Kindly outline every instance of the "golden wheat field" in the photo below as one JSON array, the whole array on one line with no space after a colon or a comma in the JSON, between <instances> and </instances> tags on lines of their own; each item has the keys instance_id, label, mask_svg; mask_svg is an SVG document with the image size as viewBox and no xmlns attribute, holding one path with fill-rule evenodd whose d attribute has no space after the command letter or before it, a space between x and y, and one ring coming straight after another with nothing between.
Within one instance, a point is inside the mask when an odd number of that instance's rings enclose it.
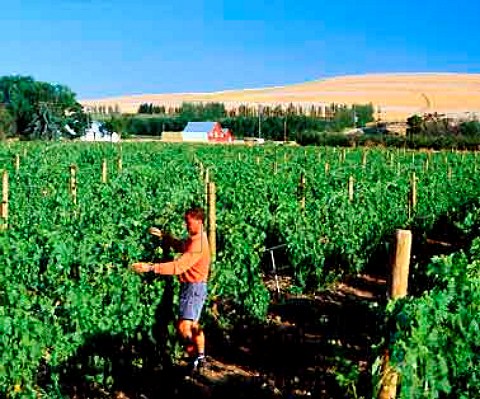
<instances>
[{"instance_id":1,"label":"golden wheat field","mask_svg":"<svg viewBox=\"0 0 480 399\"><path fill-rule=\"evenodd\" d=\"M432 73L411 73L407 74L375 74L337 77L291 85L254 89L234 90L204 93L148 94L95 99L85 99L80 102L86 106L113 106L117 105L122 113L136 113L140 104L145 103L168 106L177 106L184 102L223 102L228 109L237 107L242 104L261 104L273 106L292 103L304 106L335 103L350 104L372 103L377 108L377 117L386 121L401 121L410 115L436 112L440 113L455 114L467 112L480 112L480 74Z\"/></svg>"}]
</instances>

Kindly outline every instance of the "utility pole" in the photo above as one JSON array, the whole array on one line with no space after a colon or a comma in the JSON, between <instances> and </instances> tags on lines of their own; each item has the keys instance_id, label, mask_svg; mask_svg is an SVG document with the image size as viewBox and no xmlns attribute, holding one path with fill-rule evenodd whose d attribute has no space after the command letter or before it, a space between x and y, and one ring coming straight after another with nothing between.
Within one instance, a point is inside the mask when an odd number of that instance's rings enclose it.
<instances>
[{"instance_id":1,"label":"utility pole","mask_svg":"<svg viewBox=\"0 0 480 399\"><path fill-rule=\"evenodd\" d=\"M261 113L262 107L260 103L258 106L258 110L259 126L259 138L261 138Z\"/></svg>"}]
</instances>

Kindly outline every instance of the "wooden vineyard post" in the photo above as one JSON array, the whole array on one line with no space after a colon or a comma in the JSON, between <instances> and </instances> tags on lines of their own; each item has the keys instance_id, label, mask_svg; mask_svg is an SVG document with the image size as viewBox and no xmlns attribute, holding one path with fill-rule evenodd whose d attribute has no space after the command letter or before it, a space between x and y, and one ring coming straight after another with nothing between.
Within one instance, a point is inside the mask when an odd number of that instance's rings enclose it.
<instances>
[{"instance_id":1,"label":"wooden vineyard post","mask_svg":"<svg viewBox=\"0 0 480 399\"><path fill-rule=\"evenodd\" d=\"M15 157L15 172L18 174L20 166L20 158L19 154L16 154Z\"/></svg>"},{"instance_id":2,"label":"wooden vineyard post","mask_svg":"<svg viewBox=\"0 0 480 399\"><path fill-rule=\"evenodd\" d=\"M367 152L365 151L363 151L362 156L362 167L364 168L366 167L367 159Z\"/></svg>"},{"instance_id":3,"label":"wooden vineyard post","mask_svg":"<svg viewBox=\"0 0 480 399\"><path fill-rule=\"evenodd\" d=\"M260 163L260 158L258 155L256 158L256 164L259 165Z\"/></svg>"},{"instance_id":4,"label":"wooden vineyard post","mask_svg":"<svg viewBox=\"0 0 480 399\"><path fill-rule=\"evenodd\" d=\"M325 163L325 175L328 175L329 173L330 167L329 163Z\"/></svg>"},{"instance_id":5,"label":"wooden vineyard post","mask_svg":"<svg viewBox=\"0 0 480 399\"><path fill-rule=\"evenodd\" d=\"M123 148L120 144L119 149L119 155L117 161L117 168L118 172L122 172L123 168Z\"/></svg>"},{"instance_id":6,"label":"wooden vineyard post","mask_svg":"<svg viewBox=\"0 0 480 399\"><path fill-rule=\"evenodd\" d=\"M196 151L192 148L189 148L187 151L187 158L190 163L194 163L196 162L195 158L196 159L194 151Z\"/></svg>"},{"instance_id":7,"label":"wooden vineyard post","mask_svg":"<svg viewBox=\"0 0 480 399\"><path fill-rule=\"evenodd\" d=\"M284 162L286 163L288 160L288 156L286 152L284 154Z\"/></svg>"},{"instance_id":8,"label":"wooden vineyard post","mask_svg":"<svg viewBox=\"0 0 480 399\"><path fill-rule=\"evenodd\" d=\"M215 260L216 254L216 190L215 183L209 181L208 186L208 241L210 246L210 250L212 258L212 261Z\"/></svg>"},{"instance_id":9,"label":"wooden vineyard post","mask_svg":"<svg viewBox=\"0 0 480 399\"><path fill-rule=\"evenodd\" d=\"M200 169L200 180L203 180L204 176L204 167L202 162L201 161L199 165Z\"/></svg>"},{"instance_id":10,"label":"wooden vineyard post","mask_svg":"<svg viewBox=\"0 0 480 399\"><path fill-rule=\"evenodd\" d=\"M72 196L73 203L76 205L77 203L77 169L76 165L71 164L73 165L70 165L70 192Z\"/></svg>"},{"instance_id":11,"label":"wooden vineyard post","mask_svg":"<svg viewBox=\"0 0 480 399\"><path fill-rule=\"evenodd\" d=\"M305 192L306 182L305 175L302 171L300 178L300 180L298 188L298 195L300 202L300 208L302 212L305 210L305 205L306 201L305 196Z\"/></svg>"},{"instance_id":12,"label":"wooden vineyard post","mask_svg":"<svg viewBox=\"0 0 480 399\"><path fill-rule=\"evenodd\" d=\"M410 218L410 213L413 212L416 207L417 201L417 194L416 175L413 171L410 182L409 204L409 216Z\"/></svg>"},{"instance_id":13,"label":"wooden vineyard post","mask_svg":"<svg viewBox=\"0 0 480 399\"><path fill-rule=\"evenodd\" d=\"M348 194L349 202L353 202L354 194L354 180L353 176L351 176L349 177L348 186Z\"/></svg>"},{"instance_id":14,"label":"wooden vineyard post","mask_svg":"<svg viewBox=\"0 0 480 399\"><path fill-rule=\"evenodd\" d=\"M391 282L389 290L389 294L390 298L395 299L405 297L407 293L408 284L409 268L411 250L412 240L412 234L410 230L397 230L395 236L395 254L392 266L391 277Z\"/></svg>"},{"instance_id":15,"label":"wooden vineyard post","mask_svg":"<svg viewBox=\"0 0 480 399\"><path fill-rule=\"evenodd\" d=\"M208 166L205 170L204 187L205 202L206 206L209 206L209 195L208 193L210 180L209 173L209 169Z\"/></svg>"},{"instance_id":16,"label":"wooden vineyard post","mask_svg":"<svg viewBox=\"0 0 480 399\"><path fill-rule=\"evenodd\" d=\"M407 230L397 230L395 236L395 253L391 267L391 271L389 289L389 297L394 300L407 296L410 257L411 253L412 237L411 231ZM399 376L390 365L390 355L387 348L383 357L381 386L379 395L379 399L396 399L397 384Z\"/></svg>"},{"instance_id":17,"label":"wooden vineyard post","mask_svg":"<svg viewBox=\"0 0 480 399\"><path fill-rule=\"evenodd\" d=\"M8 171L4 170L3 172L2 179L2 200L0 212L1 214L0 216L2 220L1 223L1 229L5 231L8 227L9 195L9 182Z\"/></svg>"},{"instance_id":18,"label":"wooden vineyard post","mask_svg":"<svg viewBox=\"0 0 480 399\"><path fill-rule=\"evenodd\" d=\"M107 163L106 159L103 159L102 166L102 183L107 183Z\"/></svg>"},{"instance_id":19,"label":"wooden vineyard post","mask_svg":"<svg viewBox=\"0 0 480 399\"><path fill-rule=\"evenodd\" d=\"M447 177L449 181L452 179L452 168L449 166L447 170Z\"/></svg>"},{"instance_id":20,"label":"wooden vineyard post","mask_svg":"<svg viewBox=\"0 0 480 399\"><path fill-rule=\"evenodd\" d=\"M428 156L425 160L424 166L424 170L426 173L429 169L429 159Z\"/></svg>"},{"instance_id":21,"label":"wooden vineyard post","mask_svg":"<svg viewBox=\"0 0 480 399\"><path fill-rule=\"evenodd\" d=\"M272 169L274 175L276 175L277 171L277 149L275 146L274 155L274 159L272 167L273 171Z\"/></svg>"}]
</instances>

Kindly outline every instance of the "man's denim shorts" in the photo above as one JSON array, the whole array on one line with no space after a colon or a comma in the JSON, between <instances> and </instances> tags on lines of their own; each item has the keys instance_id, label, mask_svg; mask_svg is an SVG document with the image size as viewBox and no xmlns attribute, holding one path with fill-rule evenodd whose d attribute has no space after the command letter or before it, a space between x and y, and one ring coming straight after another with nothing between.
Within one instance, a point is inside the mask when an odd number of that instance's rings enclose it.
<instances>
[{"instance_id":1,"label":"man's denim shorts","mask_svg":"<svg viewBox=\"0 0 480 399\"><path fill-rule=\"evenodd\" d=\"M207 282L199 282L197 283L181 283L180 286L179 311L179 315L180 319L198 321L200 317L203 306L207 296Z\"/></svg>"}]
</instances>

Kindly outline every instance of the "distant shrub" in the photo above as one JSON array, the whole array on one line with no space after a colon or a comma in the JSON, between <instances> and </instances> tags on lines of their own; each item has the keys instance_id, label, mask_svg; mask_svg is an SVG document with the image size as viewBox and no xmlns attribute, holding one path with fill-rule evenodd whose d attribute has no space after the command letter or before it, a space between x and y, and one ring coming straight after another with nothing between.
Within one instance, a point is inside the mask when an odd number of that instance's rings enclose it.
<instances>
[{"instance_id":1,"label":"distant shrub","mask_svg":"<svg viewBox=\"0 0 480 399\"><path fill-rule=\"evenodd\" d=\"M427 135L423 134L403 136L380 134L367 134L356 136L337 133L308 131L297 134L297 142L302 145L334 146L345 147L363 146L370 147L389 147L417 149L423 149L421 148L436 150L447 149L472 150L476 150L480 149L480 135L469 136L463 135Z\"/></svg>"}]
</instances>

